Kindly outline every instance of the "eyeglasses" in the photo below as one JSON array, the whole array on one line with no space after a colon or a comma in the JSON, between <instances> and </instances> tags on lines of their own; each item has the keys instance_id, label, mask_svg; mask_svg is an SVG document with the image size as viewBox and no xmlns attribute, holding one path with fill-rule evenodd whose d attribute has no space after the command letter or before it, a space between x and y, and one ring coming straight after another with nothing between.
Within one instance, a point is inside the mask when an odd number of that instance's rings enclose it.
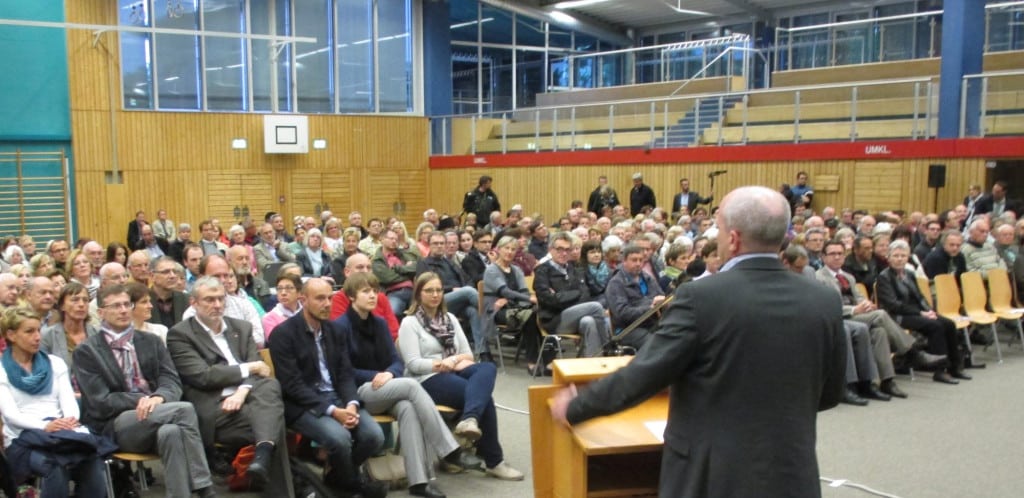
<instances>
[{"instance_id":1,"label":"eyeglasses","mask_svg":"<svg viewBox=\"0 0 1024 498\"><path fill-rule=\"evenodd\" d=\"M563 253L571 251L572 247L553 247L552 249L553 251Z\"/></svg>"},{"instance_id":2,"label":"eyeglasses","mask_svg":"<svg viewBox=\"0 0 1024 498\"><path fill-rule=\"evenodd\" d=\"M117 311L124 310L130 310L134 308L134 304L130 302L121 302L117 303L113 303L103 306L104 309Z\"/></svg>"},{"instance_id":3,"label":"eyeglasses","mask_svg":"<svg viewBox=\"0 0 1024 498\"><path fill-rule=\"evenodd\" d=\"M422 293L432 295L439 295L444 293L444 290L441 288L426 288L422 290Z\"/></svg>"},{"instance_id":4,"label":"eyeglasses","mask_svg":"<svg viewBox=\"0 0 1024 498\"><path fill-rule=\"evenodd\" d=\"M289 285L280 285L275 288L279 292L292 292L297 290L295 286Z\"/></svg>"}]
</instances>

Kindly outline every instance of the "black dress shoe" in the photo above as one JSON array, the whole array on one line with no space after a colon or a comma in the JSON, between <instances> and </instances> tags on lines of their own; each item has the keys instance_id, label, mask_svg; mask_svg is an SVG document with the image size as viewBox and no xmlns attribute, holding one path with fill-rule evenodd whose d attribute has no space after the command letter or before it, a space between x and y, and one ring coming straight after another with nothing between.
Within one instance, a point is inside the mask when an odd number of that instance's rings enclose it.
<instances>
[{"instance_id":1,"label":"black dress shoe","mask_svg":"<svg viewBox=\"0 0 1024 498\"><path fill-rule=\"evenodd\" d=\"M361 495L367 498L382 498L387 497L389 485L385 482L372 480L368 480L362 483L360 491Z\"/></svg>"},{"instance_id":2,"label":"black dress shoe","mask_svg":"<svg viewBox=\"0 0 1024 498\"><path fill-rule=\"evenodd\" d=\"M882 382L880 388L881 391L893 397L903 398L907 398L909 396L907 394L898 388L893 379L887 379Z\"/></svg>"},{"instance_id":3,"label":"black dress shoe","mask_svg":"<svg viewBox=\"0 0 1024 498\"><path fill-rule=\"evenodd\" d=\"M947 373L941 371L937 372L933 375L933 380L937 382L949 384L953 384L954 385L960 383Z\"/></svg>"},{"instance_id":4,"label":"black dress shoe","mask_svg":"<svg viewBox=\"0 0 1024 498\"><path fill-rule=\"evenodd\" d=\"M256 446L255 454L246 471L246 475L250 476L250 488L257 490L263 490L269 479L269 467L271 463L272 456L275 448L273 444L263 442Z\"/></svg>"},{"instance_id":5,"label":"black dress shoe","mask_svg":"<svg viewBox=\"0 0 1024 498\"><path fill-rule=\"evenodd\" d=\"M408 490L410 495L415 496L419 496L429 498L446 498L446 495L429 483L425 483L412 486Z\"/></svg>"},{"instance_id":6,"label":"black dress shoe","mask_svg":"<svg viewBox=\"0 0 1024 498\"><path fill-rule=\"evenodd\" d=\"M967 380L971 380L972 378L971 376L967 374L962 370L953 370L950 374L953 378L958 379Z\"/></svg>"},{"instance_id":7,"label":"black dress shoe","mask_svg":"<svg viewBox=\"0 0 1024 498\"><path fill-rule=\"evenodd\" d=\"M946 366L948 362L947 357L942 355L935 355L927 353L923 351L914 351L911 361L911 365L915 368L920 369L926 369L941 368Z\"/></svg>"},{"instance_id":8,"label":"black dress shoe","mask_svg":"<svg viewBox=\"0 0 1024 498\"><path fill-rule=\"evenodd\" d=\"M867 406L869 401L857 395L854 391L849 388L847 388L843 397L842 402L848 404L858 406Z\"/></svg>"},{"instance_id":9,"label":"black dress shoe","mask_svg":"<svg viewBox=\"0 0 1024 498\"><path fill-rule=\"evenodd\" d=\"M871 400L887 401L891 401L891 396L882 392L873 384L869 382L865 382L860 385L859 391L859 395L863 398Z\"/></svg>"}]
</instances>

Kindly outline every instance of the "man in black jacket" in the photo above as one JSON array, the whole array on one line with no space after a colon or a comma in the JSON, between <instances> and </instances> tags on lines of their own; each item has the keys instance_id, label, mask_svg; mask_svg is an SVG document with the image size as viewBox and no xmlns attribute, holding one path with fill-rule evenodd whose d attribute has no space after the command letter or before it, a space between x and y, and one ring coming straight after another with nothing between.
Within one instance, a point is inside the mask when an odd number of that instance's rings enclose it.
<instances>
[{"instance_id":1,"label":"man in black jacket","mask_svg":"<svg viewBox=\"0 0 1024 498\"><path fill-rule=\"evenodd\" d=\"M270 347L276 377L280 383L285 405L285 419L288 426L316 442L328 451L328 463L325 481L352 493L362 493L367 496L386 496L387 487L377 482L366 482L360 478L359 465L383 448L384 436L380 427L362 406L356 392L355 379L346 342L329 319L332 286L324 279L314 278L305 283L300 298L304 310L275 327Z\"/></svg>"},{"instance_id":2,"label":"man in black jacket","mask_svg":"<svg viewBox=\"0 0 1024 498\"><path fill-rule=\"evenodd\" d=\"M655 194L651 188L643 183L643 178L642 174L638 172L632 176L634 186L630 192L630 208L631 216L635 216L640 213L644 212L644 207L648 207L652 209L657 206Z\"/></svg>"},{"instance_id":3,"label":"man in black jacket","mask_svg":"<svg viewBox=\"0 0 1024 498\"><path fill-rule=\"evenodd\" d=\"M491 188L492 180L490 176L485 175L480 177L478 187L465 194L463 205L463 212L476 214L477 224L477 228L482 228L489 222L491 212L497 211L501 211L500 203L496 195Z\"/></svg>"},{"instance_id":4,"label":"man in black jacket","mask_svg":"<svg viewBox=\"0 0 1024 498\"><path fill-rule=\"evenodd\" d=\"M494 237L491 233L483 230L478 230L473 235L474 245L462 262L462 268L469 277L474 286L482 280L484 272L491 263L490 259L488 255L492 249Z\"/></svg>"},{"instance_id":5,"label":"man in black jacket","mask_svg":"<svg viewBox=\"0 0 1024 498\"><path fill-rule=\"evenodd\" d=\"M591 357L599 355L603 346L611 338L603 306L596 302L590 301L589 291L583 276L576 267L568 262L572 248L572 239L568 232L558 232L550 242L550 259L536 268L534 278L534 290L539 306L538 315L542 327L549 332L558 334L577 333L583 336L584 356Z\"/></svg>"}]
</instances>

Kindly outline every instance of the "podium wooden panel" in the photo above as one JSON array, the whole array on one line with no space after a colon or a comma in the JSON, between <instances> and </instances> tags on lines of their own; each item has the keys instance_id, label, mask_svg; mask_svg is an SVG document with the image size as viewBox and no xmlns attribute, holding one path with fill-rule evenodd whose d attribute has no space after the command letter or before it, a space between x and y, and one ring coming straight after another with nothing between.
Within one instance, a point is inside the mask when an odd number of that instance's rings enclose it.
<instances>
[{"instance_id":1,"label":"podium wooden panel","mask_svg":"<svg viewBox=\"0 0 1024 498\"><path fill-rule=\"evenodd\" d=\"M612 497L621 496L656 496L663 442L646 427L645 422L666 421L668 410L668 397L662 393L630 409L609 416L597 418L570 428L554 422L550 414L550 399L561 388L571 383L578 386L598 379L626 365L630 357L555 360L553 384L545 386L532 386L529 391L534 487L534 496L540 498Z\"/></svg>"}]
</instances>

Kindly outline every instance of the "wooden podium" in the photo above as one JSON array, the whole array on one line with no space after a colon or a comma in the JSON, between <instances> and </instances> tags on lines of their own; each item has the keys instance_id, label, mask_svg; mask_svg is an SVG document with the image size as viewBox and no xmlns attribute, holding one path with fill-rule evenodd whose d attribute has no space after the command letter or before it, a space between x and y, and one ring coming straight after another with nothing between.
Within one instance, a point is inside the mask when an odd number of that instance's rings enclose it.
<instances>
[{"instance_id":1,"label":"wooden podium","mask_svg":"<svg viewBox=\"0 0 1024 498\"><path fill-rule=\"evenodd\" d=\"M572 383L579 387L614 372L628 363L633 357L592 358L555 360L553 368L553 383L546 386L534 386L529 389L534 497L541 498L612 497L621 496L656 496L663 443L660 434L656 436L647 426L647 422L665 422L668 412L668 396L663 392L633 408L609 416L597 418L570 428L554 422L550 414L549 401L556 391Z\"/></svg>"}]
</instances>

